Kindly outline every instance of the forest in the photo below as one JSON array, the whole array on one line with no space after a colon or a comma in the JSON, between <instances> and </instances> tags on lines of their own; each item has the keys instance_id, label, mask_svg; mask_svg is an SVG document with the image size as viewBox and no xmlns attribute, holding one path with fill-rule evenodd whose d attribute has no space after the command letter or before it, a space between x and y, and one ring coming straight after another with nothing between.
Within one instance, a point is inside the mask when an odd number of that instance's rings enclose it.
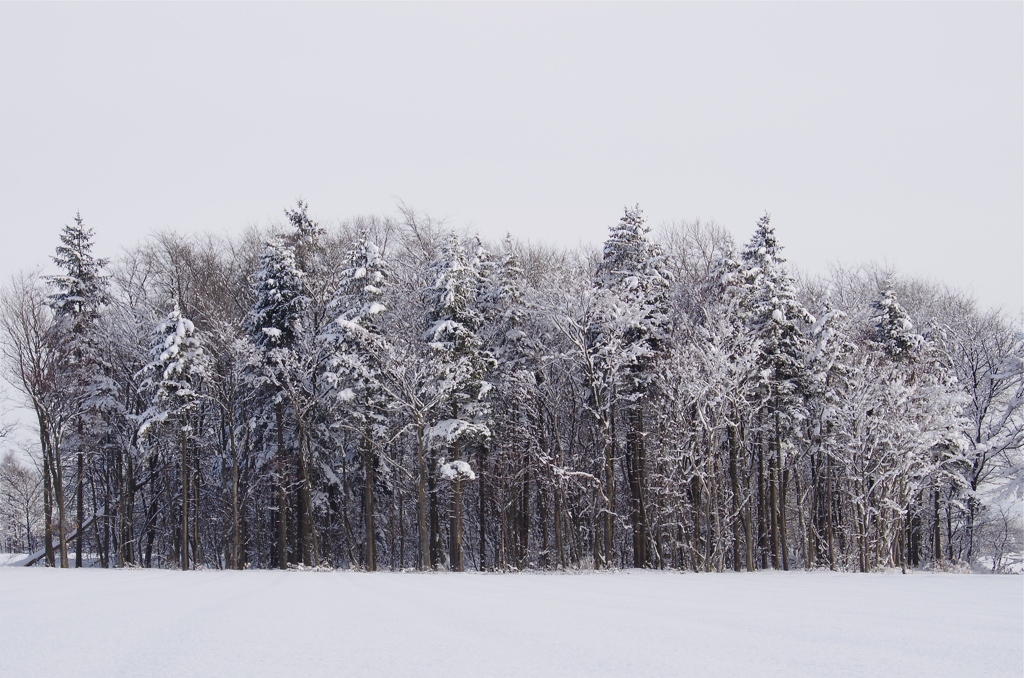
<instances>
[{"instance_id":1,"label":"forest","mask_svg":"<svg viewBox=\"0 0 1024 678\"><path fill-rule=\"evenodd\" d=\"M402 206L390 217L358 217L324 226L300 199L279 224L227 236L157 233L108 261L94 256L95 234L79 215L54 238L56 274L18 273L0 291L0 367L18 405L30 411L34 444L0 462L0 549L29 554L23 564L193 569L524 570L647 568L705 571L777 569L1019 571L1024 550L1020 506L1024 481L1024 339L1020 316L982 308L967 294L874 265L832 267L827 275L805 276L787 262L767 214L757 220L745 245L713 222L672 222L653 230L634 206L609 228L603 248L562 248L514 239L492 243Z\"/></svg>"}]
</instances>

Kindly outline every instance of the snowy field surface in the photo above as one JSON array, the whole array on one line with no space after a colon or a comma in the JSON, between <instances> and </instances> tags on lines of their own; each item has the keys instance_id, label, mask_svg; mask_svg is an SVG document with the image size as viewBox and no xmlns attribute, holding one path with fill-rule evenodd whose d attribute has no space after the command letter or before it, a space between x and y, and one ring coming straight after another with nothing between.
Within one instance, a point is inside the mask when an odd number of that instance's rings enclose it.
<instances>
[{"instance_id":1,"label":"snowy field surface","mask_svg":"<svg viewBox=\"0 0 1024 678\"><path fill-rule=\"evenodd\" d=\"M0 568L0 676L75 676L79 678L216 676L220 677L493 676L746 676L757 677L889 676L1019 678L1024 674L1024 578L1014 576L797 573L695 574L632 571L619 573L567 575L416 574L328 572L212 572L73 570Z\"/></svg>"}]
</instances>

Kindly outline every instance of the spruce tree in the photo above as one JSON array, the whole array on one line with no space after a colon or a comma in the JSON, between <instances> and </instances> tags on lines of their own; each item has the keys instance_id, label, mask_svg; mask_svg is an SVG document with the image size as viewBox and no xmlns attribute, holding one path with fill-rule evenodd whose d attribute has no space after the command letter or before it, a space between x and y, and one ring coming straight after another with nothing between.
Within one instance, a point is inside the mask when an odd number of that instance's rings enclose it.
<instances>
[{"instance_id":1,"label":"spruce tree","mask_svg":"<svg viewBox=\"0 0 1024 678\"><path fill-rule=\"evenodd\" d=\"M277 238L266 243L258 268L252 279L256 300L247 320L251 339L261 353L261 375L272 399L276 435L277 515L277 564L280 569L287 569L288 515L288 495L291 484L289 467L295 460L286 448L284 400L286 387L294 361L293 349L304 329L304 314L307 304L302 271L297 267L294 249ZM308 542L306 519L308 512L305 505L300 513L300 529L305 547ZM304 464L300 454L298 458L298 473L302 475Z\"/></svg>"},{"instance_id":2,"label":"spruce tree","mask_svg":"<svg viewBox=\"0 0 1024 678\"><path fill-rule=\"evenodd\" d=\"M79 409L73 434L64 441L75 450L77 461L76 486L76 521L80 526L84 521L84 493L86 469L86 447L94 447L100 432L94 429L99 425L98 415L106 395L110 395L110 382L104 378L103 360L98 350L97 327L102 307L108 303L106 278L102 273L107 260L95 258L92 252L94 234L77 212L73 225L65 225L60 235L61 242L51 260L64 272L46 279L53 291L46 301L55 314L54 341L62 345L69 362L63 366L66 387L70 391L64 395ZM55 458L47 466L53 473L58 502L62 567L67 567L65 520L63 464L60 458L62 451L57 449ZM82 534L80 530L76 539L75 567L82 567Z\"/></svg>"},{"instance_id":3,"label":"spruce tree","mask_svg":"<svg viewBox=\"0 0 1024 678\"><path fill-rule=\"evenodd\" d=\"M874 327L874 340L891 359L898 360L910 360L923 345L923 337L913 332L913 324L909 315L898 302L891 284L886 284L881 298L871 304L877 315L873 317Z\"/></svg>"},{"instance_id":4,"label":"spruce tree","mask_svg":"<svg viewBox=\"0 0 1024 678\"><path fill-rule=\"evenodd\" d=\"M797 300L795 283L787 268L769 216L765 214L759 221L751 239L742 252L746 292L740 309L745 321L760 341L759 378L750 393L759 403L763 444L761 452L768 464L767 477L769 496L765 507L773 566L789 569L789 562L785 513L789 475L786 452L795 424L805 417L803 398L807 380L806 364L809 345L803 329L809 329L814 319Z\"/></svg>"},{"instance_id":5,"label":"spruce tree","mask_svg":"<svg viewBox=\"0 0 1024 678\"><path fill-rule=\"evenodd\" d=\"M294 345L303 328L303 320L306 301L303 284L303 271L297 266L294 248L277 239L267 242L259 263L259 267L252 278L256 299L247 321L253 342L264 351L270 362L282 360L283 356L272 355L275 349L289 349Z\"/></svg>"},{"instance_id":6,"label":"spruce tree","mask_svg":"<svg viewBox=\"0 0 1024 678\"><path fill-rule=\"evenodd\" d=\"M627 433L625 464L630 493L630 521L633 533L634 567L647 567L652 564L648 551L649 534L646 502L647 474L644 416L645 400L650 396L657 377L657 364L670 334L671 322L668 304L669 278L661 249L649 239L650 229L646 224L641 210L638 206L626 209L618 224L611 228L596 275L596 282L599 287L610 291L626 312L611 322L626 324L621 329L624 364L616 379L620 395L626 402Z\"/></svg>"},{"instance_id":7,"label":"spruce tree","mask_svg":"<svg viewBox=\"0 0 1024 678\"><path fill-rule=\"evenodd\" d=\"M378 248L364 234L347 256L347 266L343 272L341 286L332 303L337 318L324 335L333 346L327 376L334 386L336 395L346 417L352 421L359 432L359 452L363 473L363 507L365 534L364 560L366 569L374 572L377 568L376 541L375 493L377 484L378 450L388 433L388 402L383 382L390 347L383 333L379 316L387 310L382 302L387 279L385 263Z\"/></svg>"},{"instance_id":8,"label":"spruce tree","mask_svg":"<svg viewBox=\"0 0 1024 678\"><path fill-rule=\"evenodd\" d=\"M152 427L171 418L175 423L179 434L181 498L179 564L183 570L195 565L199 547L199 505L197 471L198 461L190 443L194 433L190 417L194 411L199 397L199 383L208 373L205 357L193 323L181 314L177 300L174 300L172 309L166 318L156 326L153 352L154 358L144 370L146 378L142 385L152 391L151 408L144 414L140 435L145 437ZM195 557L190 559L190 550ZM192 518L190 531L190 513Z\"/></svg>"},{"instance_id":9,"label":"spruce tree","mask_svg":"<svg viewBox=\"0 0 1024 678\"><path fill-rule=\"evenodd\" d=\"M481 442L491 435L485 421L487 407L485 402L490 386L483 378L494 359L485 351L479 334L483 320L476 304L478 274L467 260L465 251L456 234L451 232L432 268L433 285L425 292L429 311L426 317L427 326L423 335L432 356L433 375L428 390L440 403L437 423L426 431L434 445L446 448L450 461L463 461L467 445ZM461 506L452 506L449 561L454 569L462 570L462 536L456 528L461 524ZM436 502L431 503L431 564L436 566L441 559L440 527ZM428 480L433 495L433 468Z\"/></svg>"}]
</instances>

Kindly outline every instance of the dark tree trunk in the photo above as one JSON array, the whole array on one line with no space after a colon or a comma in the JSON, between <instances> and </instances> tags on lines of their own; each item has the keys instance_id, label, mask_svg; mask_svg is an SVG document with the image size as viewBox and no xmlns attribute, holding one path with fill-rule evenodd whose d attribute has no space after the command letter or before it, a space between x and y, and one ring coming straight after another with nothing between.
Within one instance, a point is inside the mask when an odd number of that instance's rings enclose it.
<instances>
[{"instance_id":1,"label":"dark tree trunk","mask_svg":"<svg viewBox=\"0 0 1024 678\"><path fill-rule=\"evenodd\" d=\"M744 525L744 519L740 497L740 486L738 474L738 435L735 426L729 426L727 431L729 451L729 468L732 503L734 544L733 549L733 567L735 571L741 571L741 554L746 550L743 541L747 531Z\"/></svg>"},{"instance_id":2,"label":"dark tree trunk","mask_svg":"<svg viewBox=\"0 0 1024 678\"><path fill-rule=\"evenodd\" d=\"M375 508L374 492L375 482L375 457L370 429L364 432L362 441L364 470L364 526L366 535L365 564L367 571L374 572L377 568L376 537Z\"/></svg>"},{"instance_id":3,"label":"dark tree trunk","mask_svg":"<svg viewBox=\"0 0 1024 678\"><path fill-rule=\"evenodd\" d=\"M424 449L424 427L420 422L417 426L417 461L418 465L417 500L417 517L419 553L419 569L426 570L431 564L430 553L431 547L430 543L427 516L427 505L428 501L427 494L428 477Z\"/></svg>"},{"instance_id":4,"label":"dark tree trunk","mask_svg":"<svg viewBox=\"0 0 1024 678\"><path fill-rule=\"evenodd\" d=\"M83 564L83 531L81 528L84 522L84 485L85 481L84 468L84 454L80 449L77 455L77 479L76 502L76 529L78 529L78 535L75 541L75 568L81 568ZM81 445L81 434L79 437L79 445ZM78 431L81 432L81 426Z\"/></svg>"},{"instance_id":5,"label":"dark tree trunk","mask_svg":"<svg viewBox=\"0 0 1024 678\"><path fill-rule=\"evenodd\" d=\"M486 506L485 502L487 485L485 468L486 454L484 447L480 446L478 453L478 494L479 558L478 565L480 571L486 571L487 567L486 552Z\"/></svg>"},{"instance_id":6,"label":"dark tree trunk","mask_svg":"<svg viewBox=\"0 0 1024 678\"><path fill-rule=\"evenodd\" d=\"M181 470L182 500L180 534L180 570L189 570L189 520L190 480L187 435L183 422L180 431L181 461Z\"/></svg>"},{"instance_id":7,"label":"dark tree trunk","mask_svg":"<svg viewBox=\"0 0 1024 678\"><path fill-rule=\"evenodd\" d=\"M288 539L287 520L288 516L287 497L287 469L286 454L284 442L282 403L278 402L275 408L277 447L277 465L278 479L277 488L278 504L277 527L277 563L279 569L286 570L288 565Z\"/></svg>"},{"instance_id":8,"label":"dark tree trunk","mask_svg":"<svg viewBox=\"0 0 1024 678\"><path fill-rule=\"evenodd\" d=\"M637 568L645 568L650 565L647 553L648 535L646 513L646 507L644 501L645 448L643 436L643 413L640 404L633 404L627 410L626 458L627 476L630 494L630 518L632 529L633 553L633 566Z\"/></svg>"},{"instance_id":9,"label":"dark tree trunk","mask_svg":"<svg viewBox=\"0 0 1024 678\"><path fill-rule=\"evenodd\" d=\"M440 564L443 556L442 551L442 539L437 493L435 471L435 455L431 452L429 470L427 474L427 488L429 503L430 557L430 567L436 569Z\"/></svg>"},{"instance_id":10,"label":"dark tree trunk","mask_svg":"<svg viewBox=\"0 0 1024 678\"><path fill-rule=\"evenodd\" d=\"M56 567L55 556L52 543L53 533L53 490L51 468L51 454L45 439L41 440L43 459L43 472L44 490L43 494L44 502L44 544L45 562L47 567ZM41 433L41 438L45 435Z\"/></svg>"}]
</instances>

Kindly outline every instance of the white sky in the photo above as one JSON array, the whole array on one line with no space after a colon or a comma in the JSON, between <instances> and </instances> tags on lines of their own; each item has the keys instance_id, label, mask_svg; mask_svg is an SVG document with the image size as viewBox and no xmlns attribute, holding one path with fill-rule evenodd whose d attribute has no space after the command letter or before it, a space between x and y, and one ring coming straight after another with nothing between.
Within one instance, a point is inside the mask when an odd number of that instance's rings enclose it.
<instances>
[{"instance_id":1,"label":"white sky","mask_svg":"<svg viewBox=\"0 0 1024 678\"><path fill-rule=\"evenodd\" d=\"M532 240L601 242L626 204L640 203L652 224L675 219L715 219L745 242L762 212L769 211L791 262L810 271L822 270L826 261L885 260L901 270L972 290L983 304L1021 308L1024 282L1024 5L1017 3L700 4L0 4L0 275L48 261L60 228L80 210L108 256L154 229L231 231L276 219L301 195L324 220L369 213L393 213L396 200L495 238L509 232Z\"/></svg>"}]
</instances>

